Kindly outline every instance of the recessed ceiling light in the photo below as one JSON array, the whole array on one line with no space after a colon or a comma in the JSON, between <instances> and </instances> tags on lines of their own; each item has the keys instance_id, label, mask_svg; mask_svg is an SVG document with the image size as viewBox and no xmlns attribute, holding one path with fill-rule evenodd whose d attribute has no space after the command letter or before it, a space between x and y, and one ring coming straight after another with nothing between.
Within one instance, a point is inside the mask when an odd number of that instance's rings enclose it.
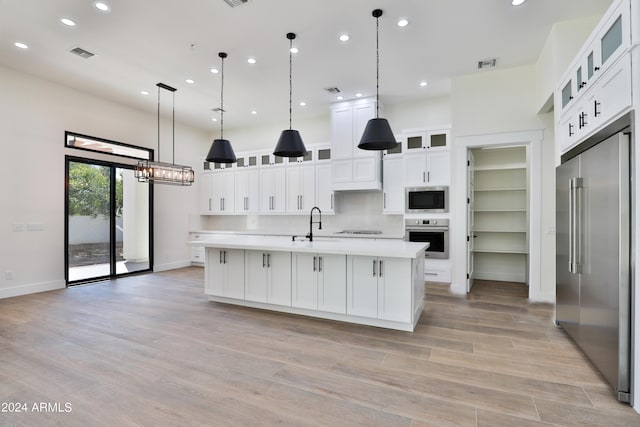
<instances>
[{"instance_id":1,"label":"recessed ceiling light","mask_svg":"<svg viewBox=\"0 0 640 427\"><path fill-rule=\"evenodd\" d=\"M335 99L339 100L343 100L344 98L344 97L340 95Z\"/></svg>"},{"instance_id":2,"label":"recessed ceiling light","mask_svg":"<svg viewBox=\"0 0 640 427\"><path fill-rule=\"evenodd\" d=\"M212 118L213 123L214 122L217 122L217 118L213 117L215 118Z\"/></svg>"},{"instance_id":3,"label":"recessed ceiling light","mask_svg":"<svg viewBox=\"0 0 640 427\"><path fill-rule=\"evenodd\" d=\"M72 19L66 18L61 18L60 21L61 22L65 25L71 27L73 27L77 24Z\"/></svg>"},{"instance_id":4,"label":"recessed ceiling light","mask_svg":"<svg viewBox=\"0 0 640 427\"><path fill-rule=\"evenodd\" d=\"M219 69L215 68L211 68L211 73L216 74L218 74L220 72Z\"/></svg>"},{"instance_id":5,"label":"recessed ceiling light","mask_svg":"<svg viewBox=\"0 0 640 427\"><path fill-rule=\"evenodd\" d=\"M343 34L339 36L339 40L342 42L346 42L350 40L350 36L347 34Z\"/></svg>"},{"instance_id":6,"label":"recessed ceiling light","mask_svg":"<svg viewBox=\"0 0 640 427\"><path fill-rule=\"evenodd\" d=\"M401 27L406 27L409 23L409 21L408 20L403 18L397 21L397 26L403 28Z\"/></svg>"},{"instance_id":7,"label":"recessed ceiling light","mask_svg":"<svg viewBox=\"0 0 640 427\"><path fill-rule=\"evenodd\" d=\"M251 113L252 115L256 115L257 113L257 111L256 110L252 110Z\"/></svg>"},{"instance_id":8,"label":"recessed ceiling light","mask_svg":"<svg viewBox=\"0 0 640 427\"><path fill-rule=\"evenodd\" d=\"M140 94L146 96L150 95L149 94L149 92L145 90L140 91Z\"/></svg>"},{"instance_id":9,"label":"recessed ceiling light","mask_svg":"<svg viewBox=\"0 0 640 427\"><path fill-rule=\"evenodd\" d=\"M249 64L254 64L256 63L256 59L254 58L248 58L247 61Z\"/></svg>"},{"instance_id":10,"label":"recessed ceiling light","mask_svg":"<svg viewBox=\"0 0 640 427\"><path fill-rule=\"evenodd\" d=\"M423 81L419 83L419 86L422 87L426 87L428 83L425 81Z\"/></svg>"},{"instance_id":11,"label":"recessed ceiling light","mask_svg":"<svg viewBox=\"0 0 640 427\"><path fill-rule=\"evenodd\" d=\"M518 6L524 3L527 0L512 0L512 5L514 6Z\"/></svg>"},{"instance_id":12,"label":"recessed ceiling light","mask_svg":"<svg viewBox=\"0 0 640 427\"><path fill-rule=\"evenodd\" d=\"M188 84L193 84L196 82L192 79L187 79L184 81Z\"/></svg>"},{"instance_id":13,"label":"recessed ceiling light","mask_svg":"<svg viewBox=\"0 0 640 427\"><path fill-rule=\"evenodd\" d=\"M95 1L94 3L94 7L103 12L107 12L110 11L110 7L106 2L102 1Z\"/></svg>"},{"instance_id":14,"label":"recessed ceiling light","mask_svg":"<svg viewBox=\"0 0 640 427\"><path fill-rule=\"evenodd\" d=\"M298 48L294 47L293 46L290 50L291 53L295 54L299 52Z\"/></svg>"},{"instance_id":15,"label":"recessed ceiling light","mask_svg":"<svg viewBox=\"0 0 640 427\"><path fill-rule=\"evenodd\" d=\"M20 42L15 42L14 45L15 46L21 49L28 49L29 46L27 44Z\"/></svg>"},{"instance_id":16,"label":"recessed ceiling light","mask_svg":"<svg viewBox=\"0 0 640 427\"><path fill-rule=\"evenodd\" d=\"M304 107L305 106L307 105L306 102L303 101L299 103L299 105Z\"/></svg>"},{"instance_id":17,"label":"recessed ceiling light","mask_svg":"<svg viewBox=\"0 0 640 427\"><path fill-rule=\"evenodd\" d=\"M355 96L357 97L361 97L364 95L361 93L356 93Z\"/></svg>"}]
</instances>

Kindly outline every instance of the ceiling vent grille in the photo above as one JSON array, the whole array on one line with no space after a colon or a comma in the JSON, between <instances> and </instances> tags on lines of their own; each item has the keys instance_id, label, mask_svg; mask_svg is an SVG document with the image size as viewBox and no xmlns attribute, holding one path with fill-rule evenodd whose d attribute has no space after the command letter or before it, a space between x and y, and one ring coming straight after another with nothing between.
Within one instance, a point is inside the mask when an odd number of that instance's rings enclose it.
<instances>
[{"instance_id":1,"label":"ceiling vent grille","mask_svg":"<svg viewBox=\"0 0 640 427\"><path fill-rule=\"evenodd\" d=\"M72 48L69 52L85 59L91 58L92 57L96 55L86 50L79 47L74 47L76 48Z\"/></svg>"},{"instance_id":2,"label":"ceiling vent grille","mask_svg":"<svg viewBox=\"0 0 640 427\"><path fill-rule=\"evenodd\" d=\"M248 0L224 0L229 6L233 8L239 6L248 2Z\"/></svg>"},{"instance_id":3,"label":"ceiling vent grille","mask_svg":"<svg viewBox=\"0 0 640 427\"><path fill-rule=\"evenodd\" d=\"M325 92L326 91L332 94L336 94L341 92L339 88L335 87L327 87L329 88L325 88Z\"/></svg>"},{"instance_id":4,"label":"ceiling vent grille","mask_svg":"<svg viewBox=\"0 0 640 427\"><path fill-rule=\"evenodd\" d=\"M493 58L495 59L487 59L478 61L478 65L477 68L480 69L486 69L495 68L497 63L497 59Z\"/></svg>"}]
</instances>

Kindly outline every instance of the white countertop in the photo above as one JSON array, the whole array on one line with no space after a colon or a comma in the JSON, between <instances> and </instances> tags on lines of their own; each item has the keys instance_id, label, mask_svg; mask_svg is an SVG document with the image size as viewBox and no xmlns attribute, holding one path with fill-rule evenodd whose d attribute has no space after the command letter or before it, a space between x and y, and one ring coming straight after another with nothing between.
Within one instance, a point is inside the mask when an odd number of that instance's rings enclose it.
<instances>
[{"instance_id":1,"label":"white countertop","mask_svg":"<svg viewBox=\"0 0 640 427\"><path fill-rule=\"evenodd\" d=\"M291 241L290 239L274 238L267 236L235 236L223 237L210 241L188 241L187 244L194 246L233 249L239 249L314 253L374 256L397 258L415 258L425 250L430 245L426 243L409 242L402 240L370 240L316 236L314 232L314 241Z\"/></svg>"},{"instance_id":2,"label":"white countertop","mask_svg":"<svg viewBox=\"0 0 640 427\"><path fill-rule=\"evenodd\" d=\"M276 231L254 230L236 230L238 231L228 230L223 231L217 230L193 230L189 233L212 234L223 234L244 235L267 236L299 236L303 238L308 232L308 230L302 230L298 232L288 231ZM403 239L405 235L394 233L370 234L341 234L339 230L335 231L331 230L318 230L314 228L313 235L320 237L333 237L341 239L344 238L352 239L356 238L365 239Z\"/></svg>"}]
</instances>

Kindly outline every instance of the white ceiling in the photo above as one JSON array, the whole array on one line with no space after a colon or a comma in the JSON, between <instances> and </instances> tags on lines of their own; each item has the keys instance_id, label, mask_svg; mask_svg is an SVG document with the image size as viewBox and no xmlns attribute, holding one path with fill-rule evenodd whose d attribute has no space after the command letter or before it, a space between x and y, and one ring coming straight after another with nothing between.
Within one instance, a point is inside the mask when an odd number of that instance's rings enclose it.
<instances>
[{"instance_id":1,"label":"white ceiling","mask_svg":"<svg viewBox=\"0 0 640 427\"><path fill-rule=\"evenodd\" d=\"M288 126L288 32L298 33L294 45L301 50L293 57L293 120L300 118L326 114L335 97L324 91L326 87L338 86L347 100L358 92L375 96L375 20L371 15L372 9L381 8L385 13L380 19L380 98L387 105L419 98L442 95L449 93L451 77L477 72L477 60L497 57L499 69L534 63L554 22L603 14L612 0L529 0L519 7L513 7L510 0L253 0L233 9L222 0L104 0L112 7L109 13L97 11L90 0L0 0L0 64L138 108L155 112L157 99L156 83L161 82L176 87L176 119L206 130L218 129L218 124L211 121L220 102L220 74L214 75L208 70L221 64L217 53L224 50L229 56L225 61L225 127L282 122L283 129ZM83 59L67 52L76 45L96 54L93 58ZM78 24L73 29L58 21L63 17L73 18ZM410 25L400 29L395 23L401 16L409 19ZM348 43L338 42L338 35L346 32L352 37ZM17 40L30 45L26 51L13 46ZM258 61L254 66L246 62L251 55ZM418 86L423 80L430 82L426 89ZM187 77L196 80L192 86L184 82ZM150 91L149 97L140 95L141 90ZM304 99L306 108L297 104Z\"/></svg>"}]
</instances>

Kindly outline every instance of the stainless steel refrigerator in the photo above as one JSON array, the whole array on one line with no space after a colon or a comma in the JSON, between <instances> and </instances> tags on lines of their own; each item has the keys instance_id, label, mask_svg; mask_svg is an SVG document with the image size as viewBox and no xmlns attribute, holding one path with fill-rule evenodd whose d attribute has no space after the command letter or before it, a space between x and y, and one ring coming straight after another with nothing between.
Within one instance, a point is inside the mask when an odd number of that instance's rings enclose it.
<instances>
[{"instance_id":1,"label":"stainless steel refrigerator","mask_svg":"<svg viewBox=\"0 0 640 427\"><path fill-rule=\"evenodd\" d=\"M600 142L561 164L556 171L556 321L577 344L613 387L620 401L629 402L630 363L630 177L629 134L622 131Z\"/></svg>"}]
</instances>

